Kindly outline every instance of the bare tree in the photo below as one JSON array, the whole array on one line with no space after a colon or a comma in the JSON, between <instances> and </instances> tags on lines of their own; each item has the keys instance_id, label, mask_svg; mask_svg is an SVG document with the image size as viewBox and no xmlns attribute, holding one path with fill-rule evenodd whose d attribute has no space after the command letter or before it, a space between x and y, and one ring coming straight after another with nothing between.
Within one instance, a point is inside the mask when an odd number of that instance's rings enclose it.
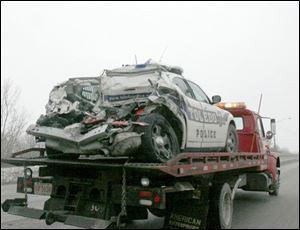
<instances>
[{"instance_id":1,"label":"bare tree","mask_svg":"<svg viewBox=\"0 0 300 230\"><path fill-rule=\"evenodd\" d=\"M12 153L12 152L22 148L22 137L24 134L24 129L27 123L26 112L25 114L24 109L20 108L18 102L20 91L17 87L15 87L11 81L7 80L3 80L1 87L1 155L2 157Z\"/></svg>"}]
</instances>

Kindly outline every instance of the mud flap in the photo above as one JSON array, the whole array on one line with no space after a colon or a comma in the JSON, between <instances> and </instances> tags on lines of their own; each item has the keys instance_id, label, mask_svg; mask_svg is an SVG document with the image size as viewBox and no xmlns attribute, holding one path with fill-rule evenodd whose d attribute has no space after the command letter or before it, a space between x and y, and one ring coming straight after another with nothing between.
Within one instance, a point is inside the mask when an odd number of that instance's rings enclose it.
<instances>
[{"instance_id":1,"label":"mud flap","mask_svg":"<svg viewBox=\"0 0 300 230\"><path fill-rule=\"evenodd\" d=\"M68 215L64 223L64 224L69 225L85 228L92 229L106 229L110 227L113 222L111 221L100 219L86 217L73 215Z\"/></svg>"},{"instance_id":2,"label":"mud flap","mask_svg":"<svg viewBox=\"0 0 300 230\"><path fill-rule=\"evenodd\" d=\"M164 224L164 228L173 229L206 229L206 222L208 211L208 201L203 201L199 199L191 199L180 201L173 199L174 202L170 202L167 209L167 213Z\"/></svg>"}]
</instances>

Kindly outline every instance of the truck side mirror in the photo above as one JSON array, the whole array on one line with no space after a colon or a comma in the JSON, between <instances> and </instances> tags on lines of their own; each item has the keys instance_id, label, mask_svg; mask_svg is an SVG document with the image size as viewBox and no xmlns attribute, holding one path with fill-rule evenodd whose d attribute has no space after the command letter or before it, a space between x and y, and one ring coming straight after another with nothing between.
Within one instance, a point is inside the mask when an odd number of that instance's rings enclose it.
<instances>
[{"instance_id":1,"label":"truck side mirror","mask_svg":"<svg viewBox=\"0 0 300 230\"><path fill-rule=\"evenodd\" d=\"M266 138L270 140L271 138L272 140L273 135L274 135L272 131L267 131L266 136Z\"/></svg>"},{"instance_id":2,"label":"truck side mirror","mask_svg":"<svg viewBox=\"0 0 300 230\"><path fill-rule=\"evenodd\" d=\"M221 102L221 96L217 95L213 95L215 96L212 96L212 103L215 104Z\"/></svg>"},{"instance_id":3,"label":"truck side mirror","mask_svg":"<svg viewBox=\"0 0 300 230\"><path fill-rule=\"evenodd\" d=\"M271 130L274 136L276 133L276 120L275 119L271 119L270 122L271 122L270 127L271 125Z\"/></svg>"}]
</instances>

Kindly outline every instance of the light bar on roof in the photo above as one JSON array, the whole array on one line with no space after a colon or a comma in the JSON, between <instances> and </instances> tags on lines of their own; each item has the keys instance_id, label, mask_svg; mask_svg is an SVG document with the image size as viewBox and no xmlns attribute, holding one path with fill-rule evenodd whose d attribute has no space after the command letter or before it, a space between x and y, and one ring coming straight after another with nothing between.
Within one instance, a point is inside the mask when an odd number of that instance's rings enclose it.
<instances>
[{"instance_id":1,"label":"light bar on roof","mask_svg":"<svg viewBox=\"0 0 300 230\"><path fill-rule=\"evenodd\" d=\"M215 105L218 107L224 109L245 109L246 107L246 106L245 102L220 102Z\"/></svg>"}]
</instances>

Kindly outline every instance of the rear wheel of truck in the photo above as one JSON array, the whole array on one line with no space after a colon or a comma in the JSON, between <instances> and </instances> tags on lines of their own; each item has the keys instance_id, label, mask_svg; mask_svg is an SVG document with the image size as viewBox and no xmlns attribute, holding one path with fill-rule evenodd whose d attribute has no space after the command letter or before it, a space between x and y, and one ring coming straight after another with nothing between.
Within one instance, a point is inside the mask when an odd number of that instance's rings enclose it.
<instances>
[{"instance_id":1,"label":"rear wheel of truck","mask_svg":"<svg viewBox=\"0 0 300 230\"><path fill-rule=\"evenodd\" d=\"M238 151L239 144L238 139L237 130L236 132L236 127L232 124L230 124L228 128L226 143L225 150L227 152L234 153Z\"/></svg>"},{"instance_id":2,"label":"rear wheel of truck","mask_svg":"<svg viewBox=\"0 0 300 230\"><path fill-rule=\"evenodd\" d=\"M138 152L136 157L143 161L158 162L163 163L171 159L176 156L180 152L177 138L175 133L173 129L169 123L162 115L156 113L152 113L144 116L140 117L139 121L149 124L145 126L137 126L135 131L139 133L144 133L142 136L142 141L141 152L142 153Z\"/></svg>"},{"instance_id":3,"label":"rear wheel of truck","mask_svg":"<svg viewBox=\"0 0 300 230\"><path fill-rule=\"evenodd\" d=\"M59 159L70 160L74 160L78 159L80 155L78 154L65 154L61 152L48 147L46 147L46 152L49 159Z\"/></svg>"},{"instance_id":4,"label":"rear wheel of truck","mask_svg":"<svg viewBox=\"0 0 300 230\"><path fill-rule=\"evenodd\" d=\"M277 168L277 178L276 183L275 181L272 187L269 191L269 195L272 196L277 196L279 195L280 181L280 172Z\"/></svg>"},{"instance_id":5,"label":"rear wheel of truck","mask_svg":"<svg viewBox=\"0 0 300 230\"><path fill-rule=\"evenodd\" d=\"M212 188L211 193L209 212L208 219L208 225L207 225L209 229L230 229L231 227L232 221L233 207L232 192L230 187L228 183L225 183L220 185L216 185Z\"/></svg>"}]
</instances>

